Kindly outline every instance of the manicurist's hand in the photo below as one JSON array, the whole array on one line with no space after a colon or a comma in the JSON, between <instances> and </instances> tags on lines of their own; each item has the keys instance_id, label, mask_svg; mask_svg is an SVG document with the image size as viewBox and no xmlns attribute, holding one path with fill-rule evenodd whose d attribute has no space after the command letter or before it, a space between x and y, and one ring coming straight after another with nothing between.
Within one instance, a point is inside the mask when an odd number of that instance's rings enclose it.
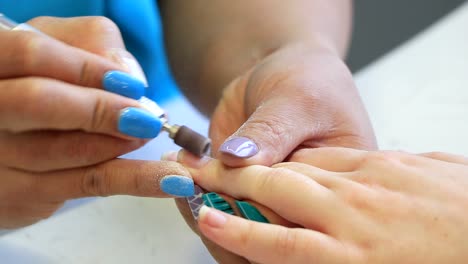
<instances>
[{"instance_id":1,"label":"manicurist's hand","mask_svg":"<svg viewBox=\"0 0 468 264\"><path fill-rule=\"evenodd\" d=\"M337 146L364 149L376 149L376 143L369 119L349 71L344 62L351 33L352 0L293 0L286 3L280 0L260 0L252 2L220 0L215 4L207 0L187 3L181 0L160 1L165 31L165 38L169 61L179 85L196 106L211 117L210 136L213 142L213 155L228 166L237 167L254 164L271 165L283 161L298 148L307 147Z\"/></svg>"},{"instance_id":2,"label":"manicurist's hand","mask_svg":"<svg viewBox=\"0 0 468 264\"><path fill-rule=\"evenodd\" d=\"M201 211L198 226L204 236L226 249L257 263L464 263L468 261L466 238L468 234L468 218L466 214L468 179L468 158L444 153L434 153L415 155L397 152L371 152L342 148L301 149L291 158L291 162L281 163L272 167L252 166L237 169L227 168L218 161L212 160L203 165L199 163L191 171L195 181L205 189L230 196L236 199L248 199L267 207L275 213L299 227L293 228L250 221L205 207Z\"/></svg>"},{"instance_id":3,"label":"manicurist's hand","mask_svg":"<svg viewBox=\"0 0 468 264\"><path fill-rule=\"evenodd\" d=\"M213 140L214 149L219 151L214 155L229 166L239 166L255 164L270 165L283 161L298 148L309 147L338 146L366 149L374 149L376 145L372 129L368 117L354 83L350 72L338 55L333 50L307 43L298 43L285 46L257 63L254 67L230 83L224 92L221 100L212 116L210 134Z\"/></svg>"},{"instance_id":4,"label":"manicurist's hand","mask_svg":"<svg viewBox=\"0 0 468 264\"><path fill-rule=\"evenodd\" d=\"M49 216L67 199L89 196L106 196L116 194L126 194L143 196L168 197L161 189L178 196L190 195L193 191L193 182L184 168L174 163L133 161L114 158L143 146L147 138L156 137L161 125L159 119L144 109L137 100L144 94L145 84L138 73L142 71L135 60L125 49L118 29L109 19L93 17L63 19L53 18L37 18L28 23L46 34L24 31L0 31L0 129L0 228L14 228L30 224Z\"/></svg>"}]
</instances>

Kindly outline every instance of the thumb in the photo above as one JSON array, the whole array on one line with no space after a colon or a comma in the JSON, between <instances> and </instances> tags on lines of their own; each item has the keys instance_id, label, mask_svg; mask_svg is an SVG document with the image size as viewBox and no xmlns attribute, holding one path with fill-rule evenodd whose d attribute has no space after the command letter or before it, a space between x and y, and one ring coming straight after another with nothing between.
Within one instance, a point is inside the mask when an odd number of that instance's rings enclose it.
<instances>
[{"instance_id":1,"label":"thumb","mask_svg":"<svg viewBox=\"0 0 468 264\"><path fill-rule=\"evenodd\" d=\"M306 117L303 117L305 111L301 105L297 105L291 106L291 100L274 98L265 102L259 107L255 111L243 125L235 132L221 145L217 156L225 164L229 166L236 167L256 164L268 166L283 161L296 147L307 139L316 125L306 123ZM300 119L304 119L302 123Z\"/></svg>"}]
</instances>

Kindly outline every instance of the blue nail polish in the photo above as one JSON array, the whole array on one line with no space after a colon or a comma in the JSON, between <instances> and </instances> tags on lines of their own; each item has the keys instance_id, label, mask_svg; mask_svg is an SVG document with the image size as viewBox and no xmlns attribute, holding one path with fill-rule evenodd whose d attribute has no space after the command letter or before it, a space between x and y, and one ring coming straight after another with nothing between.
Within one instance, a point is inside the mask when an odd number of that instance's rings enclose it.
<instances>
[{"instance_id":1,"label":"blue nail polish","mask_svg":"<svg viewBox=\"0 0 468 264\"><path fill-rule=\"evenodd\" d=\"M170 175L163 177L160 182L160 184L161 190L168 194L175 196L184 197L193 196L195 191L194 183L192 179L188 177L176 175Z\"/></svg>"},{"instance_id":2,"label":"blue nail polish","mask_svg":"<svg viewBox=\"0 0 468 264\"><path fill-rule=\"evenodd\" d=\"M236 157L243 158L249 158L257 154L258 152L258 148L256 144L249 139L245 137L233 137L225 142L221 145L219 150L220 152L232 155Z\"/></svg>"},{"instance_id":3,"label":"blue nail polish","mask_svg":"<svg viewBox=\"0 0 468 264\"><path fill-rule=\"evenodd\" d=\"M134 99L138 99L144 96L145 90L145 85L143 82L127 73L119 71L110 71L105 74L103 80L103 86L107 91L127 97Z\"/></svg>"},{"instance_id":4,"label":"blue nail polish","mask_svg":"<svg viewBox=\"0 0 468 264\"><path fill-rule=\"evenodd\" d=\"M122 111L119 118L118 129L120 132L126 135L139 138L153 138L157 137L161 130L163 125L161 121L158 117L147 111L143 109L130 107L132 108L127 108Z\"/></svg>"}]
</instances>

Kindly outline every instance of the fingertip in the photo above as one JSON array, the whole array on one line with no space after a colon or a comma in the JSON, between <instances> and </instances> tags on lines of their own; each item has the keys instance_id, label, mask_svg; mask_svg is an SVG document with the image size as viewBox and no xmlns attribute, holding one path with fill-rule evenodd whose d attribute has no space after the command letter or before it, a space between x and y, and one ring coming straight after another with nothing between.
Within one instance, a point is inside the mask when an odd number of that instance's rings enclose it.
<instances>
[{"instance_id":1,"label":"fingertip","mask_svg":"<svg viewBox=\"0 0 468 264\"><path fill-rule=\"evenodd\" d=\"M195 191L193 179L189 177L180 175L167 175L160 180L160 184L161 190L167 194L177 197L186 197L193 196Z\"/></svg>"},{"instance_id":2,"label":"fingertip","mask_svg":"<svg viewBox=\"0 0 468 264\"><path fill-rule=\"evenodd\" d=\"M163 125L161 120L150 112L144 109L133 107L129 107L122 110L119 117L118 122L118 129L122 134L133 137L144 139L154 138L158 136L161 130Z\"/></svg>"},{"instance_id":3,"label":"fingertip","mask_svg":"<svg viewBox=\"0 0 468 264\"><path fill-rule=\"evenodd\" d=\"M198 220L199 224L206 226L206 228L211 229L218 229L222 228L226 225L228 218L227 220L227 215L222 213L221 211L211 208L205 205L203 205L200 209L199 214L199 218Z\"/></svg>"},{"instance_id":4,"label":"fingertip","mask_svg":"<svg viewBox=\"0 0 468 264\"><path fill-rule=\"evenodd\" d=\"M102 84L105 89L110 92L123 96L137 100L144 96L146 87L144 83L140 80L129 74L121 71L109 71L104 74Z\"/></svg>"},{"instance_id":5,"label":"fingertip","mask_svg":"<svg viewBox=\"0 0 468 264\"><path fill-rule=\"evenodd\" d=\"M175 162L177 161L178 151L168 151L164 153L163 153L160 159L163 161L171 161Z\"/></svg>"}]
</instances>

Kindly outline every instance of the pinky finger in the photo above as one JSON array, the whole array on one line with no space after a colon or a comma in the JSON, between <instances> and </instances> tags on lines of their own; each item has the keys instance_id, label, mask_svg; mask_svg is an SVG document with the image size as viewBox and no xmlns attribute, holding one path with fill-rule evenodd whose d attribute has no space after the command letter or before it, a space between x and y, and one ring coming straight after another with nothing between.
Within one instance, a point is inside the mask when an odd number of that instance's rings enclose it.
<instances>
[{"instance_id":1,"label":"pinky finger","mask_svg":"<svg viewBox=\"0 0 468 264\"><path fill-rule=\"evenodd\" d=\"M281 226L250 221L234 216L226 214L220 211L204 206L200 209L199 228L204 235L215 243L232 252L255 262L262 263L313 263L317 264L328 263L354 263L351 259L350 250L342 243L327 235L311 230L295 228L294 229Z\"/></svg>"}]
</instances>

